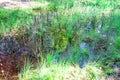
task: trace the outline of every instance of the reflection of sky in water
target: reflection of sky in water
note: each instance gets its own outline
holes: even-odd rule
[[[91,26],[91,22],[90,20],[86,27],[87,30],[90,30]]]
[[[85,49],[86,48],[86,44],[87,43],[83,42],[81,43],[80,44],[80,48]]]
[[[51,36],[48,36],[46,39],[46,48],[49,48],[51,43],[50,44],[51,38]]]
[[[82,68],[83,68],[88,61],[88,60],[87,56],[84,55],[80,58],[79,63],[79,67]],[[80,43],[80,48],[82,49],[86,49],[87,43],[83,42]]]
[[[98,26],[97,32],[100,33],[102,25],[100,22]]]
[[[84,55],[80,58],[79,63],[79,67],[82,68],[88,63],[89,59],[89,58],[91,54],[91,58],[92,56],[91,52],[92,54],[93,52],[91,47],[93,46],[89,46],[86,42],[81,42],[80,45],[81,50],[82,49],[86,49],[87,50],[90,55],[89,54],[89,56]],[[91,42],[91,44],[92,44],[92,43]]]

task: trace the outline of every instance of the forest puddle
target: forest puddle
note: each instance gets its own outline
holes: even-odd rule
[[[119,54],[120,44],[119,46],[120,36],[118,39],[119,31],[119,27],[117,31],[118,24],[118,20],[119,16],[110,9],[108,15],[106,15],[106,7],[104,10],[103,7],[99,8],[102,3],[97,2],[94,4],[93,0],[87,1],[88,2],[82,1],[82,2],[78,0],[78,2],[73,0],[68,1],[64,2],[64,0],[56,2],[50,0],[44,0],[47,2],[34,2],[37,0],[2,0],[0,3],[0,7],[2,7],[1,12],[2,13],[0,23],[1,27],[6,28],[5,31],[0,29],[4,33],[0,35],[0,80],[35,80],[33,79],[42,80],[81,80],[119,80],[120,69],[119,62],[120,58]],[[14,10],[9,13],[8,9],[13,9],[18,8],[27,10],[24,12],[20,10]],[[114,2],[110,2],[111,4]],[[6,15],[3,13],[7,13]],[[28,61],[25,59],[29,59]],[[103,77],[104,79],[100,78]],[[12,28],[15,27],[15,29]],[[115,5],[114,6],[116,9]],[[27,9],[28,7],[28,12]],[[29,12],[30,9],[30,14]]]

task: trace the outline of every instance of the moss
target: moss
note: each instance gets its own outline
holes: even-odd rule
[[[47,35],[47,36],[51,36],[50,43],[50,47],[53,47],[60,51],[64,50],[66,47],[68,43],[68,38],[66,36],[66,31],[67,30],[63,29],[56,28],[51,30],[50,31]]]

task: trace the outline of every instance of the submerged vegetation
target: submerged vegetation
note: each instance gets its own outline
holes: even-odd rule
[[[43,3],[47,2],[48,4],[45,6],[39,6],[26,9],[19,8],[11,9],[7,9],[0,7],[0,40],[1,38],[0,45],[0,69],[1,73],[5,79],[13,80],[13,76],[17,74],[18,75],[17,79],[20,80],[119,80],[120,76],[120,53],[119,55],[120,47],[120,19],[120,0],[109,0],[111,1],[103,0],[45,0],[33,0],[39,3]]]

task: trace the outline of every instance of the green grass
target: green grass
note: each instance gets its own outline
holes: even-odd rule
[[[23,9],[16,9],[14,10],[10,9],[6,9],[0,8],[0,33],[3,33],[10,30],[10,29],[17,28],[21,28],[21,31],[23,27],[24,27],[28,28],[28,32],[26,31],[23,33],[29,33],[30,37],[34,35],[35,37],[34,43],[37,44],[33,49],[37,56],[41,58],[39,64],[35,64],[36,68],[32,68],[31,66],[33,66],[28,62],[27,62],[24,68],[19,75],[19,80],[71,80],[72,78],[75,80],[98,80],[105,75],[114,73],[114,70],[110,67],[115,61],[120,59],[119,49],[120,47],[120,36],[119,38],[120,23],[119,18],[120,20],[120,8],[119,10],[120,1],[118,0],[87,0],[36,0],[34,1],[39,1],[43,2],[46,1],[49,3],[47,6],[43,7],[38,6],[38,7],[31,9],[21,10]],[[88,52],[79,48],[80,43],[86,36],[91,38],[95,43],[99,39],[101,35],[96,32],[98,25],[99,22],[102,22],[102,33],[113,28],[116,30],[115,36],[115,40],[109,44],[112,44],[111,49],[111,51],[107,51],[104,60],[99,59],[100,55],[88,61],[88,63],[83,69],[79,68],[78,63],[78,62],[82,56],[89,56]],[[62,59],[59,59],[55,61],[57,62],[53,62],[54,55],[54,51],[46,49],[46,53],[44,50],[47,43],[45,41],[46,37],[49,37],[52,36],[52,39],[50,39],[50,45],[49,47],[53,48],[55,47],[58,52],[57,57]],[[69,52],[70,54],[71,55],[65,54],[66,56],[61,57],[62,54],[58,54],[64,52],[64,51],[69,42],[70,43],[72,47],[71,48]],[[92,22],[92,28],[93,28],[90,32],[86,32],[86,26],[89,22],[91,18]],[[34,23],[33,17],[34,15],[38,15],[39,19],[35,22]],[[42,54],[36,53],[35,50],[39,50],[37,49],[39,48]],[[38,9],[38,12],[33,11]],[[32,26],[32,29],[29,29],[30,26]],[[29,36],[25,36],[26,39]],[[117,64],[120,65],[119,61]],[[33,24],[35,25],[31,25],[31,23]],[[43,41],[42,43],[42,39],[43,37]],[[109,43],[109,39],[107,42]],[[47,23],[45,22],[48,21]],[[106,79],[101,79],[104,80]]]
[[[1,25],[0,29],[0,33],[2,33],[9,30],[10,29],[14,28],[18,28],[24,25],[28,25],[32,19],[32,14],[28,9],[27,11],[19,9],[12,10],[10,9],[6,9],[0,8],[0,27]]]
[[[28,77],[22,77],[23,80],[69,80],[72,78],[75,80],[79,79],[80,80],[99,80],[102,76],[103,78],[105,77],[104,75],[110,74],[114,73],[114,71],[110,66],[116,61],[116,57],[119,61],[120,58],[119,55],[119,38],[115,38],[115,43],[113,43],[111,52],[107,51],[105,56],[106,56],[104,60],[99,59],[99,57],[94,58],[82,69],[81,70],[77,64],[77,61],[78,63],[80,57],[84,55],[89,56],[88,52],[84,50],[80,50],[78,46],[82,39],[84,39],[86,35],[94,40],[97,41],[101,35],[95,33],[99,22],[102,22],[102,32],[107,31],[105,30],[110,30],[111,28],[115,28],[118,32],[115,33],[118,34],[119,34],[120,23],[119,22],[120,12],[119,8],[120,2],[119,0],[113,1],[114,0],[109,1],[101,0],[78,0],[72,1],[74,0],[69,1],[65,0],[66,1],[60,0],[61,1],[53,0],[46,0],[50,3],[47,7],[49,13],[49,9],[53,9],[53,11],[59,13],[57,16],[55,16],[50,26],[48,22],[47,28],[46,25],[43,25],[44,30],[48,30],[48,33],[46,34],[42,34],[40,35],[51,36],[52,34],[51,46],[57,48],[58,51],[61,52],[64,50],[70,38],[71,40],[72,48],[70,51],[71,54],[70,55],[66,57],[61,59],[62,60],[54,63],[52,63],[53,55],[54,54],[47,54],[45,58],[41,55],[40,55],[42,59],[40,63],[36,69],[32,69],[28,70],[28,74],[25,75]],[[93,26],[92,24],[93,29],[90,32],[86,33],[85,28],[91,18]],[[92,60],[93,63],[93,61],[97,63],[94,63],[90,64]],[[44,18],[40,20],[45,20]],[[38,33],[40,32],[41,34],[41,31],[38,31]],[[41,13],[40,13],[41,15],[43,14]],[[117,35],[116,35],[117,37],[119,36]],[[105,79],[101,79],[104,80],[106,80]],[[23,74],[22,72],[21,75]]]
[[[83,80],[99,80],[100,77],[103,77],[104,74],[102,70],[98,67],[93,66],[93,64],[88,64],[85,68],[81,69],[80,69],[78,65],[71,65],[66,63],[66,64],[61,63],[57,64],[59,63],[53,63],[55,64],[51,63],[48,67],[48,64],[47,63],[43,63],[35,69],[28,70],[28,73],[20,79],[19,77],[19,80],[72,80],[70,79],[78,80],[76,79]],[[19,75],[23,75],[23,73],[22,73]]]
[[[29,74],[28,74],[32,65],[30,63],[27,59],[25,63],[26,63],[24,66],[23,70],[21,70],[21,74],[18,74],[19,79],[17,80],[23,80],[24,77],[24,80],[27,80]]]

